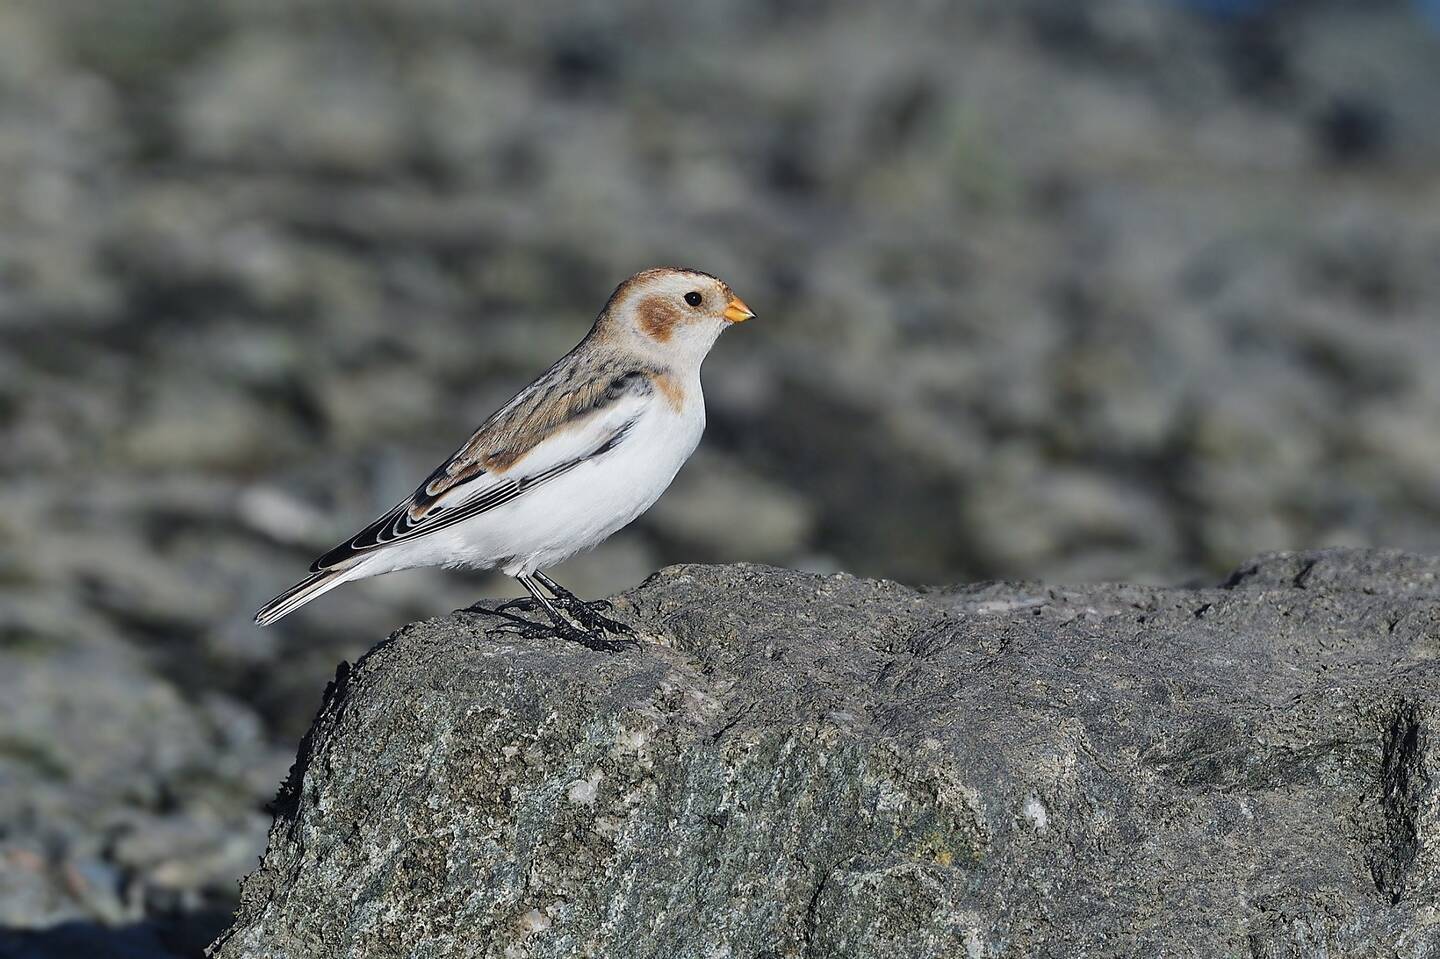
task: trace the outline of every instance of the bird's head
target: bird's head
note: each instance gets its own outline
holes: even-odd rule
[[[669,358],[676,362],[693,361],[698,365],[723,329],[754,317],[753,311],[720,279],[700,271],[670,267],[661,267],[640,272],[623,282],[612,295],[597,323],[597,329],[622,340],[644,353]]]

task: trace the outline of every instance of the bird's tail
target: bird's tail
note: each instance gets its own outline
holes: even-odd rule
[[[347,573],[354,571],[350,569],[332,569],[315,573],[277,596],[259,610],[254,617],[257,625],[266,626],[271,624],[347,580]]]

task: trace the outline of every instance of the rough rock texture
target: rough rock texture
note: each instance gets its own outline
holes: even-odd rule
[[[1440,956],[1440,753],[1440,561],[1394,552],[1331,552],[1263,557],[1218,588],[983,586],[919,592],[893,583],[748,566],[668,568],[618,603],[650,636],[639,650],[615,656],[491,631],[491,619],[467,612],[406,627],[339,674],[283,791],[264,864],[244,882],[239,918],[216,947],[219,958],[381,956],[594,957],[1223,956]]]

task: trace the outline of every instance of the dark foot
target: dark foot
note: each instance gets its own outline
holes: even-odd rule
[[[465,611],[493,616],[506,620],[497,628],[531,639],[557,636],[568,641],[578,643],[594,650],[616,652],[639,644],[628,640],[618,641],[605,639],[603,627],[582,622],[580,627],[565,621],[538,622],[513,614],[508,610],[517,609],[532,611],[539,608],[537,603],[529,598],[510,601],[493,608],[476,604]],[[630,632],[628,627],[624,627],[626,635]]]
[[[462,610],[466,612],[496,617],[507,621],[498,628],[523,632],[530,630],[535,630],[537,635],[543,635],[550,627],[545,623],[538,623],[526,618],[512,614],[508,610],[512,608],[516,608],[516,604],[530,601],[517,601],[514,603],[508,602],[497,607],[490,607],[477,603]],[[527,608],[522,606],[518,608]]]
[[[635,631],[628,625],[602,614],[601,610],[609,611],[614,608],[609,601],[585,602],[544,573],[537,570],[533,575],[554,597],[557,604],[588,632],[610,633],[624,637],[633,645],[638,646],[634,641]]]
[[[577,600],[573,603],[565,602],[565,610],[588,630],[609,633],[625,637],[632,642],[636,634],[633,628],[626,624],[602,614],[599,610],[613,608],[608,601],[592,603]]]
[[[599,651],[618,652],[632,646],[639,646],[632,640],[611,640],[606,638],[602,632],[590,628],[580,629],[568,624],[552,624],[552,633],[565,640],[578,643],[590,649]]]

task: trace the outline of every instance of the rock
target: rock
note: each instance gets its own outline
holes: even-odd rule
[[[749,566],[671,566],[616,602],[645,634],[640,649],[615,655],[506,633],[481,614],[463,612],[410,625],[337,674],[280,796],[264,862],[244,883],[237,921],[212,949],[216,958],[345,956],[850,957],[1129,955],[1437,955],[1434,898],[1440,890],[1440,705],[1440,561],[1396,552],[1339,551],[1263,556],[1216,589],[990,584],[920,592],[894,583]]]

